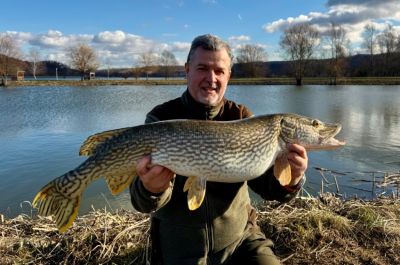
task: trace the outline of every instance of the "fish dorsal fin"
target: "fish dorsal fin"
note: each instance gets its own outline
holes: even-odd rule
[[[205,178],[197,177],[188,177],[188,178],[185,183],[183,190],[184,192],[188,191],[187,198],[189,210],[195,210],[200,207],[204,199],[206,190],[206,180]]]
[[[291,173],[291,168],[286,154],[284,154],[277,157],[274,164],[274,175],[283,187],[284,186],[288,185],[291,181],[292,178]]]
[[[97,152],[97,147],[105,142],[110,139],[124,132],[130,128],[120,128],[122,129],[118,129],[106,131],[89,136],[84,142],[80,148],[79,155],[82,156],[88,156],[93,155]]]
[[[123,175],[115,176],[117,175],[110,176],[106,176],[105,179],[106,181],[110,191],[111,191],[112,195],[114,195],[118,194],[128,187],[132,182],[134,178],[135,174],[121,174]]]

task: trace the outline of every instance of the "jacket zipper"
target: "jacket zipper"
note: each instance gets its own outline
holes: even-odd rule
[[[210,258],[210,254],[213,250],[214,248],[213,244],[214,244],[213,240],[213,236],[212,223],[210,219],[209,208],[209,202],[207,198],[207,194],[206,193],[204,200],[205,205],[205,209],[206,225],[205,224],[206,233],[207,241],[206,239],[207,244],[206,248],[207,252],[207,264],[210,265],[212,264],[212,259]],[[207,112],[206,111],[204,119],[206,120],[210,120],[209,117],[209,113]]]
[[[205,207],[206,227],[207,247],[206,245],[207,253],[207,264],[212,264],[210,257],[210,252],[211,254],[214,248],[213,244],[214,244],[213,240],[213,236],[212,223],[210,220],[209,207],[209,202],[206,194],[205,199]]]

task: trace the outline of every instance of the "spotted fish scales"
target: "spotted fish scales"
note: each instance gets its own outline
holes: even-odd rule
[[[213,121],[183,120],[173,120],[108,131],[92,135],[85,141],[80,150],[80,155],[88,155],[88,159],[76,168],[55,179],[41,189],[33,201],[34,206],[38,207],[40,215],[54,215],[59,230],[63,232],[71,225],[77,214],[80,203],[82,193],[90,183],[100,177],[104,177],[112,194],[116,194],[127,188],[136,176],[136,162],[145,155],[152,155],[152,164],[165,166],[177,174],[188,177],[183,191],[188,192],[188,208],[194,210],[201,206],[206,190],[206,181],[212,181],[229,183],[240,182],[256,178],[274,165],[274,175],[284,186],[291,181],[290,169],[286,156],[287,152],[286,147],[287,143],[296,143],[302,145],[309,150],[331,149],[345,144],[333,138],[341,129],[340,124],[324,123],[318,120],[294,114],[271,114],[234,121],[217,122]]]

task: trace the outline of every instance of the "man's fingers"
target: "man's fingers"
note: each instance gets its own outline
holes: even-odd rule
[[[307,158],[307,154],[306,150],[303,146],[296,144],[288,144],[287,149],[288,147],[289,152],[291,153],[293,152],[306,159]]]
[[[295,153],[291,152],[293,153],[289,153],[287,157],[288,157],[289,162],[292,166],[299,167],[303,167],[306,161],[306,158],[300,156],[299,154]]]
[[[149,156],[144,156],[144,157],[138,160],[136,166],[136,173],[140,176],[145,175],[149,170],[148,166],[151,162],[151,157]]]

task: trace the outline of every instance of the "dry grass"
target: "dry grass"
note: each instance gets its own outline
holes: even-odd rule
[[[282,205],[272,204],[263,206],[259,222],[265,233],[271,237],[275,243],[276,253],[284,260],[284,264],[347,264],[351,265],[360,264],[400,264],[400,199],[379,198],[373,201],[365,201],[353,199],[343,201],[329,194],[325,194],[321,197],[309,199],[296,199],[290,203]]]
[[[76,219],[73,227],[63,234],[58,233],[53,221],[49,218],[38,217],[34,218],[22,215],[10,220],[4,220],[0,225],[0,264],[103,264],[107,263],[124,264],[144,264],[147,253],[148,243],[149,217],[143,214],[124,211],[113,213],[102,211],[94,211],[89,214]]]
[[[400,199],[381,198],[371,201],[365,201],[353,199],[343,201],[329,194],[317,198],[298,198],[287,204],[270,203],[259,206],[258,222],[266,234],[275,242],[276,254],[287,264],[400,264]],[[72,228],[62,235],[57,232],[53,223],[49,218],[22,216],[12,219],[0,218],[0,264],[144,264],[149,250],[148,236],[149,232],[149,220],[147,215],[125,211],[113,213],[102,211],[94,211],[90,214],[77,218]]]

